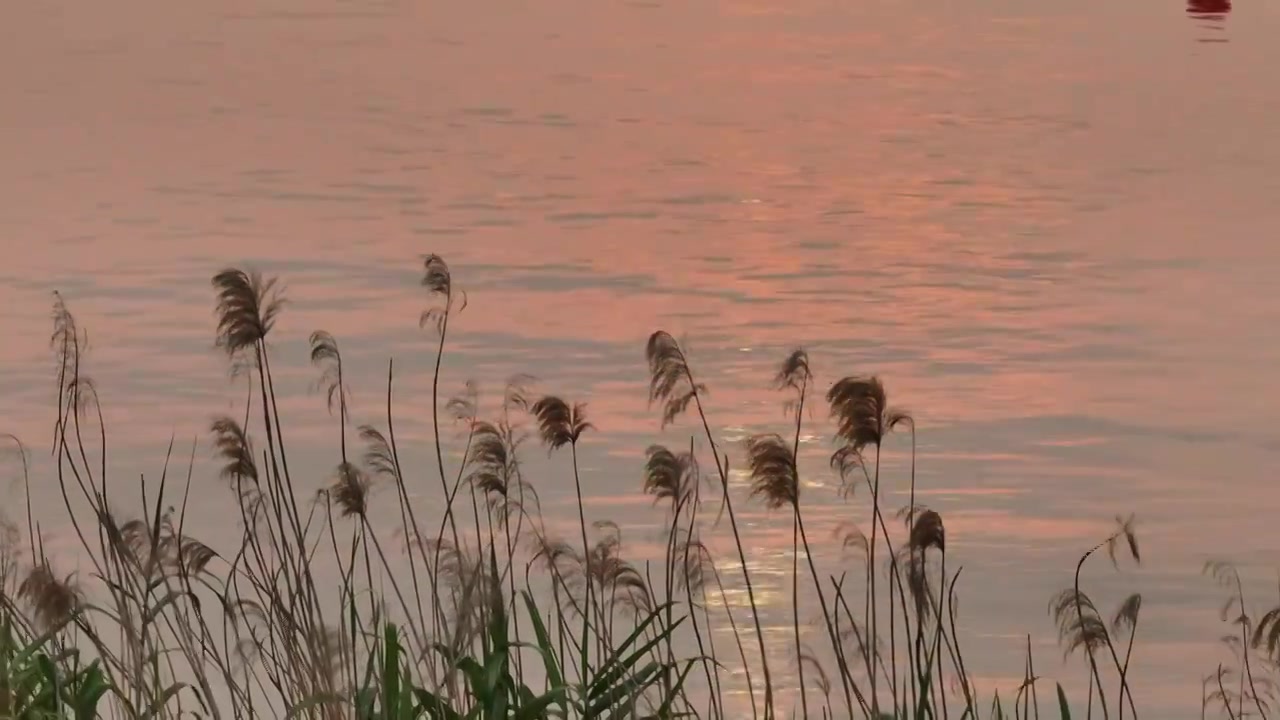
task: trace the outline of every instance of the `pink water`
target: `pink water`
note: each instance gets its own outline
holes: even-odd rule
[[[845,374],[877,372],[917,418],[924,500],[946,518],[952,562],[962,564],[962,635],[983,696],[1021,681],[1024,634],[1033,634],[1039,670],[1083,695],[1083,665],[1061,665],[1045,603],[1116,513],[1138,513],[1146,563],[1119,575],[1101,562],[1086,580],[1108,607],[1132,589],[1146,596],[1132,679],[1148,717],[1199,717],[1200,679],[1230,657],[1218,644],[1217,589],[1199,571],[1206,558],[1228,557],[1245,565],[1259,610],[1275,604],[1276,537],[1280,335],[1280,93],[1276,88],[1280,2],[1255,0],[1219,10],[1170,2],[807,0],[522,3],[293,0],[48,2],[0,8],[0,332],[0,429],[25,437],[45,478],[54,386],[47,345],[51,291],[60,290],[91,335],[90,371],[101,389],[118,477],[157,473],[171,434],[185,447],[243,398],[213,346],[211,275],[226,264],[250,264],[284,278],[291,302],[273,335],[297,465],[319,485],[333,459],[333,425],[309,385],[306,336],[319,327],[338,335],[351,369],[357,422],[380,419],[386,358],[395,356],[409,459],[428,469],[430,339],[416,328],[427,299],[415,283],[422,253],[445,255],[471,302],[455,324],[443,382],[450,392],[477,378],[491,413],[506,375],[530,371],[545,389],[588,401],[598,431],[583,445],[592,516],[617,520],[640,554],[661,523],[638,493],[641,451],[653,441],[687,444],[691,423],[663,431],[645,402],[643,340],[658,327],[684,337],[711,390],[709,413],[724,440],[785,427],[781,397],[767,388],[775,365],[796,343],[809,347],[821,387]],[[747,513],[779,667],[788,668],[790,538],[786,517],[754,507]],[[866,520],[865,504],[836,500],[824,412],[815,413],[805,448],[807,511],[824,539],[841,519]],[[234,541],[233,508],[204,446],[195,452],[200,535]],[[550,515],[570,521],[570,489],[534,448]],[[904,439],[886,448],[895,505],[904,502]],[[53,485],[37,487],[37,507],[58,516]],[[827,540],[823,563],[856,568]],[[423,496],[438,481],[422,470]]]

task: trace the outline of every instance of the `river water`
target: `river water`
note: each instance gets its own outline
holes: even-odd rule
[[[334,460],[334,426],[311,383],[306,336],[324,327],[343,344],[357,422],[380,420],[387,358],[395,356],[401,439],[430,499],[430,338],[416,323],[428,301],[418,283],[421,255],[443,254],[470,300],[451,328],[442,385],[451,394],[476,379],[483,413],[495,413],[504,378],[518,371],[537,375],[540,389],[587,401],[596,430],[582,444],[589,519],[614,519],[637,558],[655,546],[662,520],[639,491],[643,448],[656,441],[682,447],[697,427],[686,420],[664,430],[646,402],[644,339],[661,327],[682,338],[707,384],[709,419],[741,469],[741,438],[788,427],[771,373],[793,346],[809,348],[819,390],[846,374],[877,373],[917,419],[921,495],[947,521],[949,562],[960,565],[961,635],[982,695],[1020,683],[1026,634],[1034,641],[1038,670],[1083,696],[1083,664],[1062,665],[1046,603],[1117,514],[1137,513],[1143,565],[1088,565],[1085,583],[1108,608],[1132,590],[1145,596],[1132,677],[1138,704],[1161,718],[1198,717],[1202,677],[1231,660],[1215,610],[1222,595],[1200,568],[1219,556],[1241,563],[1257,610],[1276,604],[1280,357],[1280,131],[1279,2],[1230,3],[841,0],[454,2],[287,0],[86,3],[50,0],[0,8],[0,331],[0,421],[34,448],[37,511],[58,517],[47,452],[54,388],[48,343],[51,292],[59,289],[91,337],[89,364],[107,415],[113,475],[158,474],[171,435],[187,454],[213,415],[242,408],[243,394],[215,347],[210,276],[224,265],[251,265],[286,282],[289,303],[272,336],[295,465],[318,486]],[[840,500],[827,462],[831,426],[821,408],[806,421],[803,499],[824,566],[855,568],[830,534],[842,521],[866,522],[865,498]],[[741,506],[766,617],[786,683],[790,614],[788,517],[744,501]],[[238,537],[233,507],[204,445],[196,449],[193,532],[215,545]],[[549,518],[571,524],[577,514],[562,462],[528,446]],[[885,445],[889,503],[905,503],[906,436]]]

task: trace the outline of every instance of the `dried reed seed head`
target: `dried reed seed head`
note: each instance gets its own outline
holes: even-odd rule
[[[353,464],[347,462],[339,464],[336,470],[334,479],[329,488],[329,495],[335,504],[340,508],[342,516],[347,517],[353,516],[364,517],[367,513],[370,484],[367,476]]]
[[[312,364],[322,369],[321,375],[317,382],[317,387],[325,392],[328,410],[332,413],[336,405],[344,404],[346,400],[345,390],[342,385],[342,362],[336,339],[327,331],[317,330],[310,337],[310,357]]]
[[[425,327],[429,324],[433,324],[438,332],[443,333],[448,318],[453,312],[465,309],[467,302],[467,296],[465,292],[455,287],[452,281],[451,272],[446,262],[438,255],[432,254],[425,257],[423,267],[422,286],[426,288],[430,296],[443,299],[442,306],[432,307],[422,313],[419,321],[420,327]]]
[[[554,450],[569,444],[576,444],[582,433],[594,427],[586,420],[585,403],[576,403],[571,407],[563,400],[554,396],[545,396],[532,406],[531,411],[538,423],[541,437],[544,443],[549,449]]]
[[[676,339],[664,331],[657,331],[651,335],[646,347],[646,356],[649,367],[650,379],[649,400],[651,404],[656,401],[663,403],[662,424],[664,428],[687,410],[689,404],[695,400],[699,393],[707,392],[706,386],[700,383],[693,384],[685,355]]]
[[[464,421],[468,423],[474,422],[478,411],[478,400],[479,392],[477,383],[469,378],[465,383],[463,390],[449,399],[446,404],[446,409],[455,421]]]
[[[1072,588],[1065,588],[1051,599],[1049,609],[1058,628],[1059,643],[1064,648],[1064,657],[1068,657],[1077,650],[1083,648],[1090,652],[1094,651],[1108,643],[1110,638],[1106,624],[1101,617],[1096,606],[1089,596]],[[1133,607],[1133,611],[1135,620],[1137,608]]]
[[[852,481],[849,477],[857,471],[865,471],[865,459],[861,449],[856,449],[850,445],[843,445],[834,451],[829,460],[829,467],[838,474],[841,480],[840,492],[844,497],[854,496],[858,483],[855,477]]]
[[[234,482],[240,479],[247,479],[256,485],[260,479],[254,458],[254,452],[250,439],[238,422],[231,418],[226,416],[213,420],[210,431],[214,436],[214,445],[217,456],[224,461],[219,474],[223,479]]]
[[[529,542],[533,562],[541,561],[545,568],[549,570],[560,567],[563,562],[571,567],[581,569],[583,562],[581,555],[571,544],[566,541],[548,536],[536,531],[531,533]]]
[[[917,515],[909,537],[909,545],[916,550],[924,550],[930,547],[935,547],[945,552],[945,530],[941,516],[933,510],[925,510]]]
[[[340,362],[341,358],[336,339],[333,335],[324,330],[316,330],[309,337],[311,363],[319,365],[330,361]]]
[[[1078,649],[1083,648],[1090,652],[1100,649],[1108,643],[1109,635],[1105,624],[1099,617],[1088,615],[1069,621],[1066,627],[1060,634],[1060,642],[1063,646],[1064,658],[1069,657]]]
[[[837,437],[857,451],[869,445],[879,446],[887,433],[901,425],[915,427],[910,415],[905,411],[888,407],[885,387],[878,377],[849,376],[833,384],[826,397],[830,406],[831,415],[837,419]]]
[[[918,502],[913,505],[905,505],[899,508],[895,512],[895,518],[902,522],[904,528],[910,530],[916,517],[931,509],[926,505]]]
[[[1119,634],[1132,631],[1137,624],[1142,602],[1142,596],[1136,592],[1126,598],[1118,608],[1111,622],[1112,633]]]
[[[677,556],[681,558],[683,571],[677,578],[677,588],[687,588],[695,592],[701,592],[705,586],[706,579],[715,577],[714,560],[709,550],[695,533],[690,542],[677,544]]]
[[[774,379],[775,386],[779,389],[793,389],[798,392],[807,387],[812,378],[807,352],[802,348],[797,348],[784,359]]]
[[[146,564],[152,555],[151,549],[152,537],[146,522],[140,519],[134,519],[126,522],[113,532],[116,524],[109,511],[104,511],[100,523],[109,537],[117,533],[119,540],[136,561]]]
[[[227,268],[215,275],[211,281],[216,293],[216,313],[218,317],[217,345],[225,350],[228,355],[235,355],[263,340],[271,330],[284,302],[277,278],[264,279],[259,272]]]
[[[751,496],[762,498],[768,507],[776,509],[786,505],[795,506],[798,502],[799,490],[798,477],[792,448],[781,436],[774,434],[751,436],[746,442],[748,463],[751,481]]]
[[[595,585],[609,592],[614,603],[625,609],[636,611],[647,611],[652,605],[648,586],[641,573],[630,563],[621,557],[621,530],[614,522],[605,520],[594,523],[594,528],[603,534],[593,546],[587,562],[587,575]]]
[[[466,477],[467,482],[482,492],[492,504],[496,496],[506,496],[510,476],[510,461],[506,439],[499,427],[486,421],[477,421],[472,424],[472,441],[467,460],[469,471]]]
[[[386,437],[375,427],[368,425],[363,425],[358,428],[359,435],[366,448],[362,459],[370,474],[376,477],[382,477],[394,481],[398,479],[397,465],[395,461],[395,456]]]
[[[32,611],[32,617],[40,628],[47,630],[70,620],[80,607],[82,599],[80,592],[74,581],[74,573],[60,579],[56,577],[47,563],[42,562],[31,569],[18,588],[18,596],[27,602]]]
[[[1113,565],[1118,565],[1117,552],[1120,540],[1124,540],[1131,559],[1140,564],[1141,560],[1135,529],[1136,521],[1135,515],[1131,514],[1127,517],[1115,516],[1116,529],[1106,542],[1108,556]]]
[[[671,500],[673,508],[678,504],[682,503],[692,494],[696,481],[696,466],[692,456],[687,453],[676,454],[662,445],[653,445],[646,449],[646,458],[644,470],[643,491],[655,498],[655,503],[661,500]]]
[[[420,284],[427,289],[428,293],[447,297],[452,294],[452,286],[451,273],[447,263],[442,257],[436,254],[429,254],[424,258],[423,267],[423,276]]]
[[[218,553],[199,540],[185,536],[174,536],[177,541],[177,547],[176,554],[171,555],[171,560],[177,569],[183,572],[194,575],[203,573],[214,558],[219,557]]]
[[[925,553],[917,552],[908,543],[908,547],[898,549],[898,564],[905,570],[905,583],[915,609],[919,612],[925,608],[934,606],[936,602],[927,570],[927,559]]]
[[[506,384],[504,392],[504,410],[509,411],[516,410],[523,411],[529,408],[529,389],[536,380],[533,375],[519,373],[509,378]]]
[[[52,314],[54,329],[50,337],[50,346],[54,353],[55,362],[60,370],[78,372],[78,367],[82,354],[88,349],[88,335],[78,328],[74,316],[70,311],[62,295],[55,290]],[[67,382],[75,382],[73,377]]]

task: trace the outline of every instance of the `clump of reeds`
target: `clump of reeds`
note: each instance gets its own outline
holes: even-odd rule
[[[236,514],[237,532],[211,545],[188,535],[187,514],[198,449],[193,445],[183,473],[171,467],[173,442],[155,472],[142,476],[140,512],[121,513],[107,462],[108,438],[97,388],[87,374],[87,335],[58,295],[51,344],[58,366],[53,449],[55,485],[89,571],[76,576],[55,573],[28,500],[26,540],[14,529],[0,539],[0,615],[29,637],[46,632],[66,658],[79,645],[101,665],[111,714],[127,717],[581,717],[737,717],[730,678],[741,676],[752,717],[788,714],[778,695],[739,511],[744,500],[787,514],[792,524],[790,649],[799,678],[798,710],[804,717],[949,717],[948,695],[958,698],[957,717],[981,717],[956,628],[958,571],[949,571],[944,516],[915,501],[915,420],[889,404],[885,385],[877,376],[845,375],[826,392],[834,448],[827,465],[841,477],[842,492],[827,492],[802,469],[802,442],[815,380],[807,351],[789,352],[767,382],[785,395],[786,428],[752,435],[741,448],[750,484],[742,489],[731,483],[729,453],[703,405],[708,393],[680,342],[664,330],[652,333],[645,348],[650,403],[659,404],[659,430],[694,416],[698,427],[669,446],[654,443],[645,453],[638,490],[651,497],[664,535],[660,569],[631,557],[616,523],[586,517],[591,474],[579,466],[578,446],[592,435],[585,404],[546,394],[533,401],[525,375],[506,384],[499,412],[485,416],[476,384],[441,403],[441,368],[450,328],[468,301],[442,257],[427,255],[420,279],[429,303],[418,324],[434,333],[431,387],[430,402],[432,468],[404,467],[397,432],[396,364],[390,358],[376,420],[355,427],[344,344],[324,329],[310,333],[309,359],[337,433],[325,448],[328,476],[305,478],[291,472],[287,429],[278,410],[272,342],[285,302],[280,281],[233,267],[214,275],[215,346],[227,355],[232,375],[247,385],[243,408],[208,422],[207,450]],[[1118,674],[1118,714],[1136,710],[1127,680],[1142,598],[1131,594],[1108,623],[1080,587],[1080,570],[1093,551],[1125,547],[1137,559],[1137,539],[1130,520],[1081,559],[1074,586],[1056,598],[1052,609],[1068,653],[1083,648],[1104,715],[1109,711],[1097,658],[1109,651]],[[824,565],[806,531],[805,507],[844,500],[852,504],[840,531],[841,545],[857,551],[862,572]],[[886,521],[881,459],[895,430],[910,433],[909,500],[896,533]],[[538,488],[571,478],[577,506],[577,541],[559,538],[542,516]],[[527,422],[551,454],[568,450],[569,462],[549,478],[528,478],[521,460]],[[1280,647],[1280,609],[1254,623],[1246,617],[1237,575],[1232,598],[1241,608],[1241,647]],[[1219,672],[1220,701],[1241,715],[1245,696],[1265,715],[1265,680],[1252,676],[1248,651],[1242,656],[1248,687],[1229,697]],[[710,548],[725,516],[739,569],[723,574]],[[804,582],[811,586],[825,641],[806,641]],[[446,453],[440,412],[460,428],[460,452]],[[1035,677],[1028,646],[1021,717],[1029,717]],[[730,597],[741,587],[750,617]],[[737,655],[716,649],[727,633]],[[705,518],[706,503],[719,503],[719,515]],[[25,447],[15,442],[29,483]],[[1128,638],[1122,661],[1114,640]]]

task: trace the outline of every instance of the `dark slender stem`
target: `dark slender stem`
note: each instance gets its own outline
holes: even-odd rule
[[[583,611],[583,619],[580,678],[585,687],[588,678],[589,666],[589,649],[590,645],[588,641],[589,625],[589,619],[593,606],[593,593],[591,571],[591,550],[587,534],[587,529],[580,478],[577,459],[576,440],[570,443],[573,471],[580,523],[581,537],[584,549],[583,562],[583,573],[585,588],[585,601]],[[602,634],[605,629],[601,627]]]
[[[1223,701],[1223,706],[1227,713],[1230,720],[1236,720],[1237,716],[1231,709],[1230,702],[1225,690],[1222,680],[1223,674],[1224,674],[1222,665],[1219,664],[1217,675],[1217,681]]]
[[[1075,603],[1078,621],[1082,630],[1085,626],[1082,603],[1082,594],[1080,590],[1080,576],[1083,565],[1091,554],[1107,543],[1103,542],[1095,546],[1083,555],[1078,562],[1074,578],[1074,585]],[[1086,642],[1085,647],[1091,672],[1098,689],[1100,703],[1102,707],[1104,718],[1109,717],[1109,713],[1092,645]]]
[[[727,473],[721,462],[717,446],[698,393],[696,389],[697,385],[686,364],[686,373],[694,393],[693,397],[720,477],[723,496],[743,573],[744,582],[752,612],[753,622],[761,657],[765,686],[765,719],[770,720],[774,717],[773,698],[773,690],[766,649],[754,590],[733,507]]]
[[[1239,602],[1242,630],[1242,651],[1243,665],[1253,699],[1261,718],[1267,720],[1268,716],[1264,709],[1254,683],[1254,679],[1249,658],[1249,624],[1244,603],[1242,584],[1238,572],[1234,572],[1237,586],[1237,595]],[[1128,664],[1128,659],[1126,655],[1126,668]]]
[[[799,689],[803,717],[808,718],[809,714],[799,622],[800,604],[798,586],[798,548],[800,513],[799,503],[800,493],[800,482],[798,468],[798,456],[808,378],[804,378],[799,389],[796,413],[795,431],[792,451],[794,492],[793,543],[792,570],[792,602],[794,639],[796,652]]]

